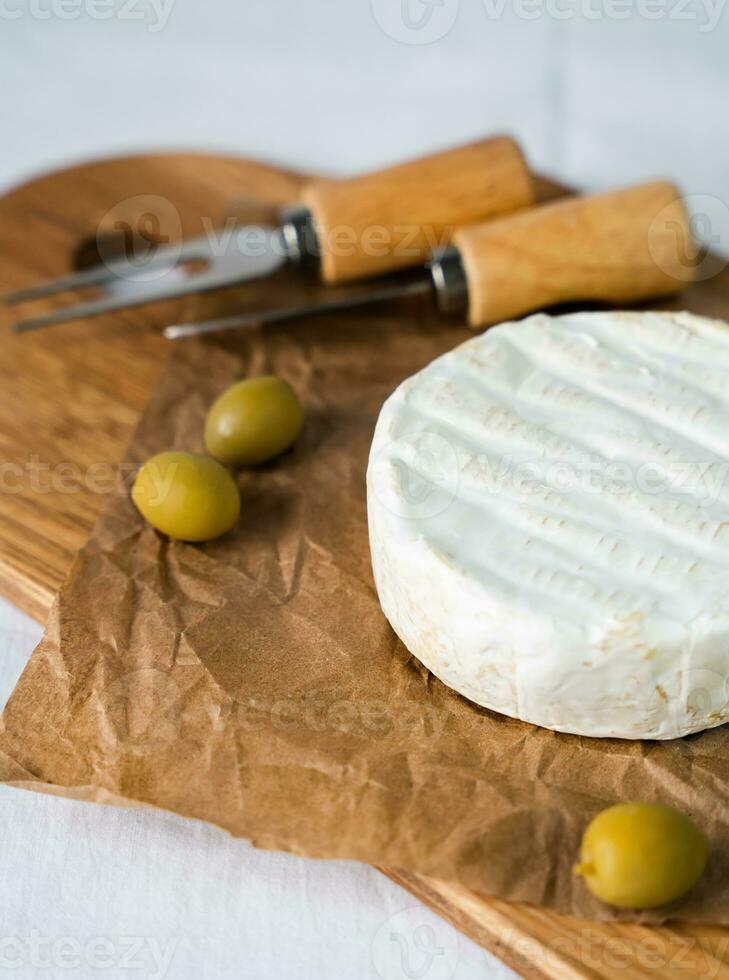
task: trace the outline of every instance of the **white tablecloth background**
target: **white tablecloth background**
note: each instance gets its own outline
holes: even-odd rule
[[[724,248],[729,237],[729,134],[727,123],[729,14],[707,31],[705,0],[695,0],[680,19],[668,0],[658,21],[639,16],[633,3],[627,16],[594,16],[608,0],[573,1],[576,17],[521,16],[511,0],[501,18],[488,17],[482,1],[446,0],[432,12],[453,27],[431,44],[403,43],[398,0],[247,0],[173,0],[165,27],[150,0],[127,0],[128,11],[145,19],[95,19],[91,0],[65,0],[68,20],[58,14],[62,0],[35,0],[35,13],[15,0],[0,0],[0,187],[7,187],[38,172],[90,157],[148,149],[205,148],[239,153],[322,172],[346,174],[502,129],[519,135],[535,166],[582,186],[595,188],[656,175],[677,177],[708,217],[699,229]],[[0,975],[28,977],[138,977],[346,980],[361,978],[441,980],[513,975],[372,869],[353,864],[316,862],[260,852],[205,826],[158,813],[96,807],[0,788]],[[41,633],[38,626],[0,600],[0,702],[5,700]],[[422,0],[411,0],[411,15],[423,14]],[[410,29],[405,41],[423,40]]]

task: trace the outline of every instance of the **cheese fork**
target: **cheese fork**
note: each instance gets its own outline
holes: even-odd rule
[[[458,229],[453,236],[453,245],[434,255],[416,278],[400,283],[384,283],[349,295],[286,309],[275,309],[199,322],[167,326],[163,334],[173,340],[227,330],[260,326],[309,315],[345,310],[414,295],[432,295],[442,313],[465,313],[470,327],[477,328],[518,317],[538,309],[563,303],[591,301],[625,304],[677,294],[693,277],[693,249],[687,213],[679,192],[671,183],[660,181],[602,194],[562,200],[503,218]]]
[[[98,299],[15,323],[14,330],[22,332],[194,293],[227,287],[264,276],[289,263],[316,271],[325,284],[334,284],[367,278],[422,263],[435,248],[446,244],[457,227],[529,206],[535,197],[532,182],[522,152],[511,138],[498,136],[352,179],[311,181],[304,189],[300,205],[282,212],[280,227],[254,226],[237,228],[222,247],[215,233],[154,250],[147,261],[137,264],[123,258],[10,294],[4,301],[12,305],[88,287],[100,287],[107,292]],[[186,273],[185,266],[202,265],[203,269]]]

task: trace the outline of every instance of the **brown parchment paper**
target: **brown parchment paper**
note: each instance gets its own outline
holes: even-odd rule
[[[0,777],[3,781],[92,801],[148,804],[213,823],[258,845],[316,857],[345,858],[412,870],[486,893],[597,918],[619,917],[592,899],[571,872],[584,824],[603,806],[628,799],[661,800],[677,805],[695,819],[711,839],[711,870],[691,896],[671,910],[642,916],[649,921],[671,917],[729,923],[729,746],[726,727],[671,743],[595,740],[554,733],[480,709],[446,688],[406,653],[381,614],[370,571],[365,502],[365,469],[371,436],[381,402],[402,379],[466,337],[465,329],[437,322],[425,301],[380,313],[350,314],[178,347],[138,428],[124,472],[158,450],[201,447],[202,419],[213,397],[239,376],[275,371],[290,380],[304,401],[308,422],[296,449],[270,466],[240,475],[244,514],[236,531],[204,547],[170,542],[143,524],[124,491],[113,496],[89,543],[80,553],[53,609],[43,641],[34,653],[1,719]]]

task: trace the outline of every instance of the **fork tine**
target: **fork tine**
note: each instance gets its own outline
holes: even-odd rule
[[[5,305],[13,305],[39,298],[47,297],[93,285],[99,285],[113,278],[113,274],[106,265],[100,264],[84,270],[78,273],[47,281],[31,287],[11,293],[4,297]]]
[[[13,326],[14,332],[21,333],[106,313],[237,285],[248,280],[271,274],[288,261],[288,255],[280,228],[260,227],[266,236],[256,251],[247,256],[236,247],[216,246],[212,239],[205,236],[184,241],[181,245],[159,250],[149,262],[133,270],[135,275],[156,267],[164,270],[161,277],[154,280],[137,279],[129,275],[130,267],[128,262],[109,263],[104,268],[113,275],[119,275],[118,283],[125,289],[101,297],[97,300],[63,308],[48,314],[16,322]],[[183,270],[183,266],[201,260],[206,264],[203,270]],[[110,276],[95,280],[99,282],[109,281]],[[78,277],[72,277],[73,281],[78,282]]]
[[[51,296],[91,286],[107,284],[117,278],[128,278],[130,264],[127,258],[100,263],[71,275],[61,277],[6,295],[4,301],[6,305],[16,305],[22,302]],[[133,267],[135,274],[165,266],[173,267],[181,262],[210,259],[210,245],[207,239],[202,236],[178,244],[156,249],[153,255],[138,266]]]
[[[150,303],[172,299],[187,295],[197,289],[193,277],[165,285],[155,283],[153,288],[146,290],[140,289],[138,293],[106,297],[94,301],[60,309],[54,312],[37,317],[16,322],[12,328],[14,333],[23,333],[75,320],[79,320],[106,313],[132,308]]]

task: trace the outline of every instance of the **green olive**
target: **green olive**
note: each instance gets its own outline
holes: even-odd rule
[[[294,443],[302,428],[304,417],[298,398],[287,382],[275,376],[263,376],[238,382],[223,392],[210,409],[205,424],[205,443],[209,453],[228,466],[254,466],[268,461],[286,450]]]
[[[132,489],[132,499],[142,515],[153,527],[170,537],[189,542],[202,542],[218,537],[232,528],[240,515],[240,495],[236,483],[228,470],[217,461],[205,455],[187,452],[167,451],[150,458],[140,469]]]
[[[678,899],[692,888],[703,874],[708,858],[708,845],[702,833],[692,821],[682,813],[666,805],[645,803],[628,803],[612,806],[598,814],[587,827],[582,840],[580,860],[574,872],[583,876],[590,891],[602,901],[621,908],[642,909],[661,906]]]

